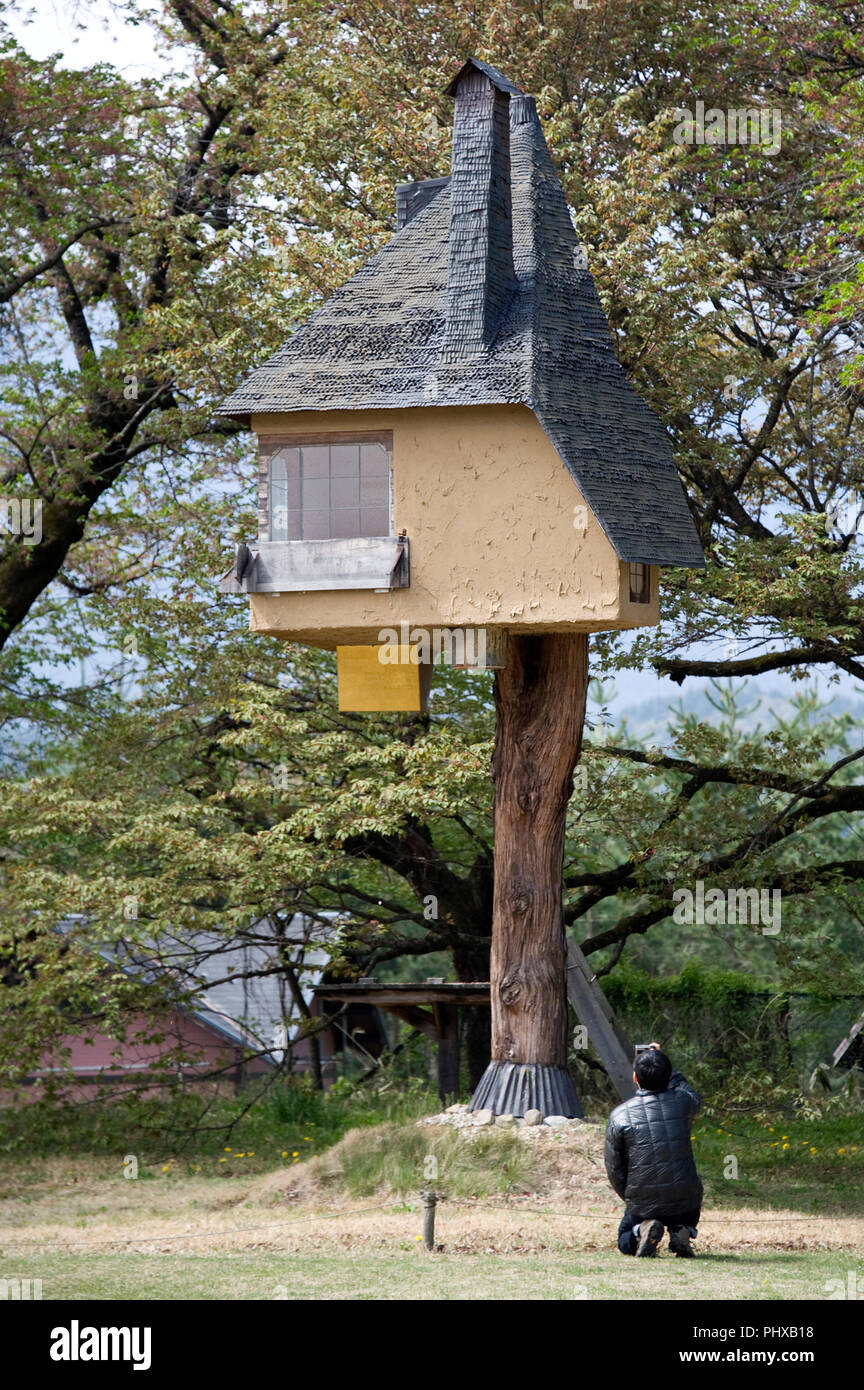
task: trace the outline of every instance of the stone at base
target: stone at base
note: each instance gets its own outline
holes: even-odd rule
[[[490,1109],[485,1109],[474,1112],[473,1117],[473,1122],[475,1126],[483,1126],[488,1125],[490,1126],[495,1124],[495,1117],[494,1112]]]
[[[543,1118],[541,1112],[536,1109],[531,1109],[525,1112],[524,1121],[525,1126],[539,1126],[542,1122]]]
[[[524,1117],[530,1109],[540,1110],[541,1117],[549,1115],[583,1118],[583,1113],[573,1081],[567,1067],[537,1063],[526,1064],[492,1061],[482,1076],[470,1104],[470,1111],[490,1110],[495,1114],[506,1113]]]

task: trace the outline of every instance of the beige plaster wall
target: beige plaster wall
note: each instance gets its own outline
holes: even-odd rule
[[[393,534],[405,529],[410,541],[411,587],[381,594],[370,591],[319,592],[251,595],[251,629],[320,646],[376,642],[379,629],[406,622],[420,627],[487,626],[519,631],[597,630],[655,624],[658,620],[658,571],[652,567],[650,604],[630,604],[627,566],[621,564],[595,518],[586,507],[586,528],[574,526],[574,508],[585,507],[578,488],[531,410],[522,406],[481,406],[461,408],[433,407],[390,411],[310,412],[252,417],[252,429],[263,436],[385,430],[393,434]]]

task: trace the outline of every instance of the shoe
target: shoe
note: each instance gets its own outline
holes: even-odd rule
[[[664,1233],[664,1226],[658,1219],[650,1222],[645,1221],[641,1223],[638,1247],[636,1253],[637,1257],[654,1257]]]
[[[690,1228],[682,1226],[671,1232],[669,1246],[670,1252],[679,1257],[696,1258],[696,1253],[692,1247],[691,1241],[693,1237]]]

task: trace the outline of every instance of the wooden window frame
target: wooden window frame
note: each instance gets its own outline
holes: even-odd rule
[[[258,477],[258,536],[260,541],[270,542],[270,469],[273,456],[282,448],[298,448],[334,444],[359,444],[374,443],[381,444],[387,450],[389,461],[387,510],[388,518],[388,536],[393,534],[393,431],[326,431],[318,432],[308,430],[301,432],[258,433],[259,460]],[[296,545],[313,543],[308,541],[298,540],[278,543]]]
[[[651,600],[651,567],[646,564],[628,562],[628,573],[629,599],[631,603],[650,604]]]

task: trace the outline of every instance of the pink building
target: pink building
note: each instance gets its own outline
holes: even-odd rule
[[[207,933],[161,940],[158,955],[139,947],[100,951],[111,963],[134,975],[168,974],[194,993],[187,1003],[175,1005],[167,1016],[141,1013],[128,1019],[125,1039],[116,1038],[97,1026],[58,1036],[56,1048],[25,1079],[28,1097],[36,1099],[48,1079],[65,1076],[62,1092],[68,1100],[86,1100],[110,1090],[154,1091],[167,1083],[232,1089],[285,1063],[295,1076],[311,1069],[312,1040],[295,1041],[301,1023],[278,951],[290,947],[295,976],[313,1018],[322,1016],[322,1007],[312,994],[331,959],[324,945],[334,928],[297,917],[290,939],[281,931],[277,941],[268,921],[255,922],[235,942]],[[357,1004],[317,1036],[324,1082],[331,1083],[342,1071],[343,1058],[351,1054],[368,1061],[377,1057],[388,1042],[380,1012]],[[86,923],[80,917],[63,923],[60,928],[86,945]]]

